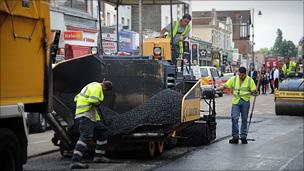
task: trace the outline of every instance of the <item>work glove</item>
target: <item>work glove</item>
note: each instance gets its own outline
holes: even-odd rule
[[[254,96],[258,96],[259,95],[258,91],[253,91],[252,94]]]

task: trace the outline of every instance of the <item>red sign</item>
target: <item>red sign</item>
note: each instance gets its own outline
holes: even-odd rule
[[[64,40],[83,40],[83,32],[75,31],[68,31],[64,32]]]

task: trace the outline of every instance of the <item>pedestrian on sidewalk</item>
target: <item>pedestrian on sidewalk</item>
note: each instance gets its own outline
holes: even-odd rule
[[[258,94],[256,91],[256,86],[253,79],[247,75],[246,74],[246,68],[244,67],[240,67],[238,71],[239,71],[237,76],[234,76],[229,79],[223,86],[216,88],[216,92],[222,90],[226,88],[231,88],[233,89],[232,110],[231,108],[232,130],[232,139],[229,140],[229,143],[234,144],[238,144],[239,140],[239,136],[243,144],[247,144],[247,125],[248,114],[250,107],[250,95],[252,94],[256,96]],[[238,122],[240,115],[242,120],[240,134],[239,133],[239,127]]]
[[[112,83],[109,81],[105,81],[101,82],[94,82],[90,83],[83,88],[80,93],[76,96],[74,100],[76,103],[75,124],[78,126],[80,135],[75,147],[72,158],[72,162],[70,166],[71,169],[87,169],[88,165],[81,162],[82,157],[88,145],[88,143],[92,141],[94,136],[96,140],[95,151],[94,162],[98,163],[101,162],[109,162],[110,160],[104,156],[105,152],[103,146],[107,144],[108,133],[108,129],[105,123],[101,122],[101,115],[102,114],[98,113],[97,107],[104,99],[104,91],[110,91],[112,88]]]
[[[279,71],[278,67],[274,67],[273,80],[274,78],[274,89],[278,89],[279,85]]]

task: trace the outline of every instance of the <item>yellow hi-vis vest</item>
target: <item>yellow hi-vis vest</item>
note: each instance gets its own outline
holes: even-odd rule
[[[232,104],[238,104],[241,98],[245,101],[249,101],[251,93],[255,91],[256,90],[256,86],[253,80],[248,76],[247,75],[241,86],[240,88],[240,80],[239,76],[235,76],[233,77],[232,77],[226,82],[224,86],[227,88],[232,88],[233,90],[233,95]]]
[[[294,61],[290,61],[289,64],[289,66],[287,70],[287,65],[285,64],[283,65],[282,70],[285,75],[287,75],[291,73],[291,72],[295,72],[296,67],[296,63]]]
[[[100,83],[96,82],[92,82],[85,86],[78,95],[75,96],[74,100],[76,103],[76,110],[75,115],[78,115],[85,112],[90,111],[93,106],[93,104],[98,103],[104,100],[104,97],[102,87]],[[96,121],[100,121],[100,119],[99,115],[96,110]]]
[[[173,38],[175,37],[178,31],[179,25],[179,21],[175,21],[174,24],[173,34]],[[179,48],[179,53],[182,54],[183,52],[183,41],[179,40],[178,42]],[[185,36],[189,30],[189,26],[188,24],[182,33],[183,36]],[[171,34],[167,34],[169,35],[167,36],[170,40],[171,37]]]

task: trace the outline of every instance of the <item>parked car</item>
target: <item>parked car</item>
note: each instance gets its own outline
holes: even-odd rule
[[[190,68],[185,67],[183,71],[183,75],[186,76],[191,75],[197,80],[201,79],[201,87],[204,88],[214,88],[218,87],[222,85],[222,81],[215,67],[205,66],[191,66],[191,70],[188,69]],[[220,97],[223,96],[223,91],[218,91],[216,92]],[[181,69],[179,68],[178,68],[179,70]]]
[[[222,84],[225,84],[233,75],[234,77],[234,73],[225,73],[224,73],[222,78],[221,76]],[[232,89],[228,88],[229,89],[225,89],[223,92],[226,94],[230,94],[234,91]]]
[[[222,85],[222,81],[221,78],[218,73],[215,67],[205,66],[200,66],[200,71],[202,83],[201,87],[211,87],[216,88],[221,86]],[[218,91],[216,92],[220,97],[223,96],[223,91]]]

